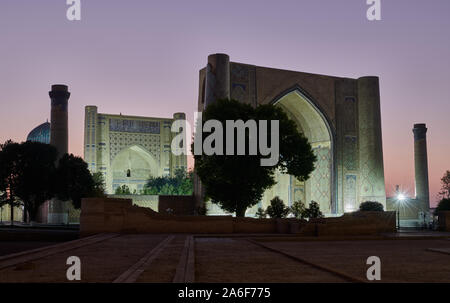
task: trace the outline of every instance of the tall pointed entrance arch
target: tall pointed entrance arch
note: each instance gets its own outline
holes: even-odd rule
[[[272,188],[266,191],[262,202],[263,207],[269,204],[271,199],[275,196],[279,196],[286,204],[291,205],[295,201],[300,200],[308,205],[310,201],[315,201],[319,203],[322,212],[326,214],[331,214],[334,208],[333,205],[336,200],[333,188],[335,186],[334,143],[334,135],[330,126],[329,120],[321,110],[307,94],[300,87],[295,87],[282,94],[272,101],[272,105],[281,107],[291,119],[296,123],[298,130],[306,136],[311,144],[314,152],[317,157],[315,168],[310,177],[307,181],[301,182],[293,176],[288,175],[277,172],[276,177],[277,184]]]

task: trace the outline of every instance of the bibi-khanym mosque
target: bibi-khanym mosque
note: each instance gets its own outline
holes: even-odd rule
[[[328,216],[338,216],[358,209],[360,203],[367,201],[379,201],[389,210],[397,210],[395,198],[386,198],[383,158],[379,81],[378,77],[371,76],[355,79],[283,70],[232,62],[227,54],[213,54],[208,57],[207,66],[199,71],[199,94],[197,110],[201,111],[217,99],[230,98],[255,106],[263,103],[281,107],[296,123],[299,130],[304,133],[311,143],[318,160],[310,179],[303,183],[289,175],[277,173],[277,184],[267,191],[259,204],[247,212],[251,217],[258,207],[267,207],[271,198],[278,196],[289,205],[298,200],[308,203],[312,200],[318,202],[323,213]],[[169,131],[174,120],[186,118],[183,113],[175,113],[172,118],[158,118],[127,116],[98,113],[96,106],[85,106],[84,158],[92,172],[101,172],[105,175],[107,193],[112,194],[117,187],[125,184],[137,192],[143,187],[148,177],[170,175],[178,168],[187,168],[186,156],[175,156],[171,153],[170,142],[175,134]],[[408,210],[402,213],[401,218],[414,224],[424,219],[429,210],[428,173],[425,124],[414,124],[415,176],[416,195],[408,203]],[[66,86],[54,85],[50,94],[52,105],[51,121],[38,126],[29,134],[28,139],[54,144],[62,152],[67,152],[67,101],[70,95]],[[204,203],[201,183],[196,179],[194,193],[197,206]],[[47,218],[54,218],[53,222],[63,220],[62,216],[51,214],[60,210],[50,205]],[[222,213],[216,206],[208,204],[210,214]]]

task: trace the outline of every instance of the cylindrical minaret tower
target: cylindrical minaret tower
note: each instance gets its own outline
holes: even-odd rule
[[[58,151],[58,158],[59,158],[66,153],[68,153],[68,100],[70,96],[70,92],[68,90],[68,86],[64,85],[52,85],[52,89],[49,93],[51,100],[51,125],[50,140],[50,144],[56,147]]]
[[[84,161],[88,163],[88,166],[92,174],[93,173],[97,172],[97,154],[96,150],[97,142],[97,133],[99,126],[97,123],[97,113],[98,111],[97,106],[85,106],[85,123],[84,146]]]
[[[380,102],[379,81],[378,77],[370,76],[372,77],[363,77],[358,79],[358,90],[359,142],[359,164],[360,169],[359,182],[359,198],[360,202],[369,201],[376,201],[382,203],[386,208],[386,199],[384,174],[382,140]]]
[[[185,113],[179,112],[173,114],[173,119],[177,126],[183,127],[184,132],[186,135],[183,139],[183,146],[176,146],[174,151],[172,149],[172,162],[171,173],[174,174],[176,169],[180,168],[186,170],[187,170],[187,148],[191,148],[187,144],[187,136],[191,135],[187,132],[186,125],[186,117]],[[180,134],[180,132],[172,133],[172,139]]]
[[[52,88],[49,94],[51,101],[51,115],[50,138],[50,144],[56,147],[58,154],[58,159],[62,157],[66,153],[68,153],[68,100],[70,96],[70,92],[68,90],[68,86],[64,85],[52,85]],[[53,224],[68,223],[68,216],[67,209],[69,201],[60,201],[56,199],[49,201],[47,222]]]
[[[205,107],[219,99],[230,99],[230,63],[229,56],[225,54],[214,54],[208,56],[208,64],[206,68],[205,102]]]
[[[414,124],[413,132],[414,134],[414,150],[415,172],[415,191],[416,199],[418,199],[423,207],[423,211],[429,211],[429,186],[428,173],[427,152],[427,148],[426,135],[427,131],[426,124],[420,123],[422,124]]]

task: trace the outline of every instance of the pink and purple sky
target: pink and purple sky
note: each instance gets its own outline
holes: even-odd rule
[[[66,16],[67,5],[65,0],[0,0],[0,142],[10,139],[23,142],[31,129],[49,118],[50,104],[48,94],[51,84],[62,83],[68,85],[72,94],[69,104],[70,152],[82,156],[83,136],[84,106],[90,104],[97,105],[100,112],[171,117],[173,112],[186,112],[191,121],[196,107],[198,90],[198,70],[205,66],[208,54],[220,52],[229,54],[232,61],[292,70],[354,78],[376,74],[380,79],[385,175],[387,194],[392,194],[395,184],[399,184],[414,196],[413,123],[426,123],[428,128],[428,146],[430,189],[430,200],[434,205],[440,186],[440,179],[450,165],[450,0],[382,0],[381,21],[369,22],[366,18],[367,0],[238,0],[219,1],[215,0],[82,0],[81,21],[67,21]]]

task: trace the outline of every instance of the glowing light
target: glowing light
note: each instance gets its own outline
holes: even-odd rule
[[[397,195],[397,199],[398,201],[402,201],[406,200],[406,196],[404,194],[400,193]]]
[[[353,212],[354,210],[354,208],[352,204],[348,203],[347,203],[344,208],[344,212]]]

